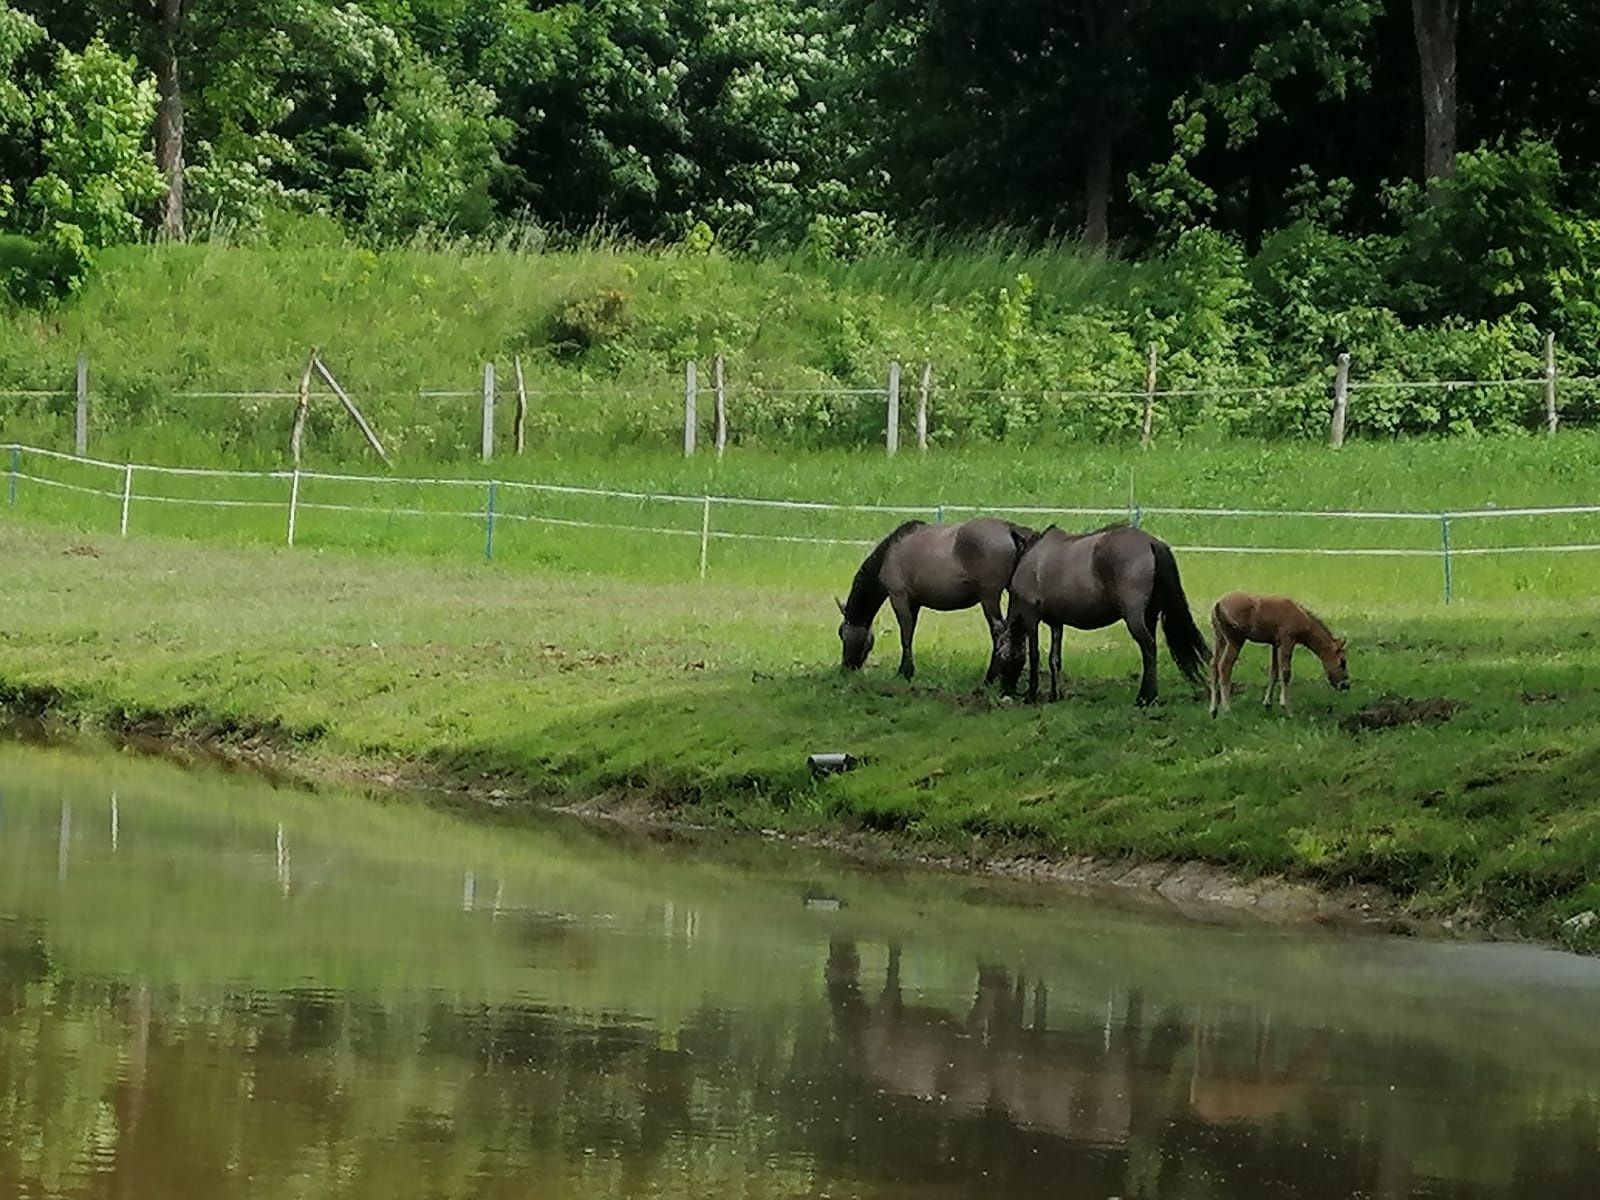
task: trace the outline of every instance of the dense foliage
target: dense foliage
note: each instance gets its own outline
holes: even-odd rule
[[[1535,374],[1544,332],[1559,335],[1567,369],[1600,369],[1600,198],[1591,164],[1600,157],[1600,11],[1572,0],[1334,0],[1206,0],[1176,7],[1143,0],[665,0],[140,0],[0,0],[0,223],[0,286],[16,303],[41,303],[75,289],[97,248],[150,233],[278,244],[319,220],[359,243],[388,244],[422,233],[479,239],[513,229],[534,247],[592,232],[735,254],[795,252],[816,266],[888,255],[939,255],[975,237],[1152,260],[1130,289],[1097,303],[1058,295],[1040,274],[938,299],[989,327],[976,382],[992,388],[1129,384],[1148,342],[1158,344],[1167,377],[1221,384],[1302,381],[1349,347],[1372,375],[1494,376]],[[1379,428],[1478,428],[1524,421],[1516,404],[1477,405],[1461,396],[1396,408]],[[989,403],[968,414],[974,427],[1000,434],[1030,414]],[[1257,424],[1296,425],[1296,401],[1285,411],[1251,409]],[[570,338],[552,340],[552,355],[580,360]]]

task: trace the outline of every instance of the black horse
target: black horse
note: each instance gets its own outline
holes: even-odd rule
[[[1036,535],[1032,530],[1001,519],[978,517],[956,525],[931,525],[917,519],[903,523],[876,546],[857,570],[847,601],[837,602],[842,618],[838,632],[842,645],[842,667],[850,671],[862,667],[874,643],[871,622],[886,600],[890,601],[899,624],[902,652],[898,673],[910,680],[915,671],[912,647],[919,610],[954,611],[981,605],[988,626],[991,655],[985,683],[997,676],[998,661],[992,650],[1002,625],[1001,596],[1011,579],[1022,552]]]
[[[1086,534],[1070,534],[1051,526],[1030,543],[1019,560],[1011,581],[1009,614],[995,646],[1003,692],[1014,695],[1021,671],[1024,645],[1029,659],[1029,701],[1037,700],[1039,665],[1038,625],[1042,622],[1051,628],[1051,700],[1059,699],[1063,626],[1095,630],[1122,620],[1141,651],[1144,667],[1136,703],[1147,706],[1157,698],[1155,626],[1160,619],[1173,659],[1189,680],[1200,685],[1211,653],[1189,610],[1172,550],[1167,544],[1138,529],[1120,523]]]

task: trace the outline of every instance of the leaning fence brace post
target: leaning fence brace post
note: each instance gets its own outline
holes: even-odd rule
[[[925,359],[919,380],[916,417],[916,427],[917,447],[920,452],[926,452],[928,441],[928,408],[931,390],[932,362]]]
[[[126,464],[124,474],[124,485],[122,494],[119,536],[126,538],[128,531],[134,468],[133,464]]]
[[[897,453],[899,446],[900,388],[901,367],[899,361],[891,361],[889,368],[887,395],[886,451],[891,457]]]
[[[1545,342],[1544,389],[1545,395],[1547,433],[1553,436],[1557,431],[1559,421],[1557,403],[1557,374],[1555,352],[1555,332],[1547,332]]]
[[[684,422],[683,438],[684,456],[689,457],[695,453],[697,430],[697,364],[695,360],[689,360],[685,365]]]
[[[15,507],[16,502],[20,455],[20,448],[14,444],[10,449],[9,456],[8,502],[11,507]]]
[[[293,547],[295,543],[298,501],[301,478],[301,473],[298,466],[293,469],[291,484],[288,513],[286,543],[288,547]]]
[[[76,394],[75,451],[79,457],[87,455],[88,443],[89,396],[88,391],[88,357],[86,352],[80,352],[77,357],[76,372]]]
[[[714,358],[715,444],[716,457],[720,460],[724,455],[727,438],[727,416],[725,390],[724,361],[723,355],[719,353]]]
[[[699,578],[703,581],[707,577],[711,508],[712,501],[710,495],[703,497],[702,526],[700,543]]]
[[[492,459],[494,442],[495,374],[495,366],[493,362],[484,362],[482,392],[483,396],[482,413],[482,461],[487,462]]]
[[[1348,352],[1341,352],[1337,357],[1332,414],[1330,419],[1329,442],[1330,446],[1336,448],[1341,447],[1345,439],[1346,418],[1347,414],[1350,356]]]
[[[1450,519],[1448,514],[1441,514],[1441,527],[1444,601],[1447,604],[1451,603],[1453,594],[1453,584],[1450,533]]]
[[[1148,349],[1145,383],[1145,403],[1143,413],[1141,436],[1141,448],[1148,448],[1152,439],[1153,415],[1157,376],[1157,345],[1152,341]]]
[[[497,481],[492,480],[488,483],[486,506],[484,555],[486,560],[492,561],[494,548],[494,536],[496,512]]]

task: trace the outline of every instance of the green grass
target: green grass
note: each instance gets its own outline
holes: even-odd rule
[[[1074,634],[1068,648],[1069,699],[1041,709],[1000,706],[974,689],[986,653],[972,613],[925,618],[915,685],[894,681],[886,649],[860,677],[840,677],[830,595],[843,591],[860,551],[738,541],[715,544],[706,583],[696,582],[698,541],[502,523],[494,564],[483,564],[480,519],[308,514],[297,550],[276,549],[283,511],[135,504],[130,539],[115,538],[116,503],[22,484],[16,520],[0,525],[0,600],[10,615],[0,635],[0,682],[58,690],[62,709],[91,722],[146,712],[210,728],[280,722],[313,760],[413,762],[456,772],[506,774],[549,796],[638,789],[697,818],[741,826],[886,830],[907,841],[958,849],[1014,844],[1129,859],[1198,858],[1238,872],[1387,885],[1424,912],[1466,909],[1548,935],[1556,918],[1600,902],[1592,867],[1600,851],[1600,700],[1587,555],[1459,559],[1456,604],[1441,604],[1438,560],[1182,556],[1185,584],[1197,613],[1229,586],[1289,591],[1313,603],[1350,642],[1356,691],[1334,695],[1302,660],[1293,719],[1263,714],[1244,697],[1233,719],[1214,723],[1163,660],[1165,703],[1152,713],[1132,709],[1136,656],[1121,633]],[[1118,450],[909,457],[731,455],[725,462],[541,457],[519,465],[532,477],[738,495],[1124,504],[1130,465],[1144,502],[1421,508],[1580,502],[1600,495],[1593,438],[1318,448],[1192,443],[1139,456]],[[1436,525],[1150,519],[1147,525],[1178,543],[1281,539],[1280,545],[1436,545]],[[1338,722],[1353,709],[1389,692],[1463,702],[1451,722],[1352,736]],[[756,510],[727,516],[752,532],[792,529],[875,537],[893,518],[878,514],[831,518]],[[1457,525],[1455,540],[1597,540],[1584,518]],[[806,776],[805,753],[835,747],[867,755],[870,766],[820,784]],[[545,499],[546,511],[602,516],[580,501]],[[1264,664],[1249,654],[1238,677],[1249,681]],[[213,485],[176,478],[160,482],[172,490]]]

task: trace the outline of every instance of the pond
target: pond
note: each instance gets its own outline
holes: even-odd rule
[[[1530,948],[1351,936],[1241,924],[1203,924],[1041,889],[929,874],[869,872],[790,846],[633,835],[574,822],[465,810],[419,799],[298,790],[125,754],[0,743],[0,1196],[235,1197],[1396,1197],[1591,1197],[1600,1174],[1600,963]]]

